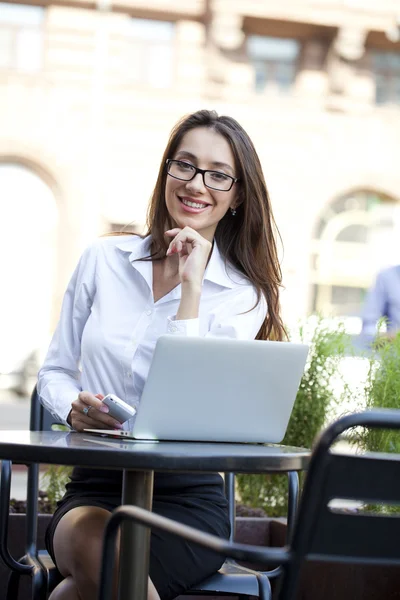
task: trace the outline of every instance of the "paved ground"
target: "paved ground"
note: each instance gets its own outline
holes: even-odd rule
[[[29,427],[29,398],[21,398],[11,392],[0,390],[0,430],[11,429],[25,429]]]

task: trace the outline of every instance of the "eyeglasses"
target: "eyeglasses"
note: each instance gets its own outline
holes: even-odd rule
[[[183,181],[191,181],[199,172],[202,176],[204,185],[208,188],[219,191],[229,191],[232,187],[239,179],[218,171],[210,170],[204,170],[196,167],[186,162],[178,160],[166,159],[167,173],[174,178]]]

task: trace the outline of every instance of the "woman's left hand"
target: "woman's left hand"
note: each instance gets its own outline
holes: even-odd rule
[[[205,270],[212,246],[210,242],[189,226],[182,229],[176,228],[166,231],[165,235],[173,238],[167,250],[167,257],[178,253],[179,261],[179,271],[180,279],[182,284],[189,283],[201,287]]]

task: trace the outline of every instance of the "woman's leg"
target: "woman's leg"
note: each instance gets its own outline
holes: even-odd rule
[[[58,585],[51,595],[49,600],[97,600],[104,530],[110,515],[108,511],[99,507],[89,506],[83,506],[72,509],[62,517],[55,531],[53,542],[54,551],[58,567],[65,580]],[[157,591],[149,579],[149,587],[148,600],[160,600]],[[118,555],[114,564],[118,565]]]
[[[50,600],[81,600],[80,596],[79,596],[74,582],[71,576],[68,576],[55,588],[50,596]]]
[[[49,600],[81,600],[72,577],[68,576],[56,587],[51,595]],[[158,593],[155,587],[150,578],[149,577],[148,584],[148,600],[160,600]]]

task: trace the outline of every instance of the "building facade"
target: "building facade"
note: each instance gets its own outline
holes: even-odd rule
[[[398,0],[232,0],[123,0],[115,6],[112,0],[55,2],[37,0],[33,3],[0,3],[0,218],[2,254],[0,275],[5,281],[14,275],[14,295],[0,301],[0,328],[11,336],[17,326],[29,332],[27,346],[35,345],[54,328],[65,286],[82,250],[94,237],[128,223],[142,224],[165,144],[172,126],[182,115],[201,108],[212,108],[236,118],[252,136],[262,162],[284,248],[281,253],[285,288],[282,294],[285,320],[290,323],[312,311],[357,318],[364,294],[380,266],[400,261],[400,6]]]

